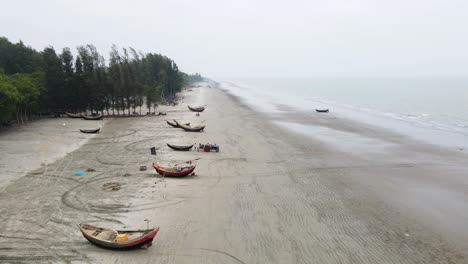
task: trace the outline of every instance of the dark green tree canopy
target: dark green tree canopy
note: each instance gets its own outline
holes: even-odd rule
[[[108,65],[95,46],[89,44],[77,47],[76,59],[69,48],[64,48],[59,54],[50,46],[39,52],[25,45],[21,41],[15,44],[0,36],[0,119],[2,123],[15,117],[20,122],[35,114],[43,112],[62,112],[105,111],[108,113],[117,114],[134,111],[145,104],[151,110],[158,102],[179,92],[184,84],[189,81],[198,81],[202,77],[198,74],[191,76],[179,71],[177,64],[169,58],[159,54],[138,52],[133,48],[123,48],[119,50],[115,44],[111,47]]]

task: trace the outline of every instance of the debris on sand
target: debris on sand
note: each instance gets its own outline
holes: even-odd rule
[[[89,168],[85,171],[90,172],[95,172],[96,170],[92,168]]]
[[[122,185],[123,184],[111,182],[109,183],[105,183],[101,188],[102,191],[117,191],[121,189]]]

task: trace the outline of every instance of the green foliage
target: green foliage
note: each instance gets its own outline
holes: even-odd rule
[[[10,78],[10,83],[15,87],[19,94],[19,102],[23,103],[27,103],[31,102],[35,100],[39,97],[41,91],[36,81],[36,80],[32,74],[24,74],[16,73],[18,74],[11,75]]]
[[[10,81],[8,77],[2,74],[0,77],[0,123],[4,124],[3,123],[11,119],[15,111],[15,106],[20,100],[20,95],[18,91]]]
[[[61,54],[57,54],[53,47],[46,47],[42,52],[38,52],[20,42],[15,44],[10,42],[5,38],[0,38],[0,121],[10,120],[14,115],[19,123],[36,112],[63,111],[77,112],[86,111],[100,111],[107,110],[107,112],[134,111],[145,103],[150,108],[155,106],[158,102],[179,92],[184,84],[194,78],[180,71],[174,61],[162,55],[152,53],[144,54],[132,48],[123,48],[120,52],[115,45],[111,48],[109,64],[107,66],[104,59],[93,45],[78,46],[76,59],[69,48],[64,48]]]
[[[0,36],[0,66],[6,74],[23,73],[31,73],[37,70],[41,65],[41,57],[39,53],[31,48],[26,46],[21,42],[14,44],[8,41],[8,39]]]
[[[64,84],[65,86],[65,77],[61,60],[55,51],[53,47],[46,47],[42,53],[43,59],[44,70],[45,76],[44,76],[47,98],[46,104],[47,108],[56,111],[62,111],[66,108],[65,95]]]

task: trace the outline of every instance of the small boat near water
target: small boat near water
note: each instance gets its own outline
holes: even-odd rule
[[[76,114],[68,113],[70,112],[65,112],[66,115],[70,118],[81,118],[82,116],[80,113]]]
[[[206,109],[205,108],[204,106],[196,107],[192,107],[188,105],[187,107],[192,111],[195,112],[202,112]]]
[[[171,121],[167,120],[165,120],[167,123],[169,125],[176,128],[180,128],[180,127],[177,121],[175,120]],[[187,123],[184,125],[189,126],[190,126],[190,123]]]
[[[206,125],[193,126],[195,127],[193,127],[178,123],[176,122],[178,121],[174,120],[178,125],[178,127],[182,128],[184,131],[189,132],[200,132],[204,130],[205,126]]]
[[[121,250],[126,250],[140,248],[148,248],[152,246],[152,242],[154,238],[157,234],[160,228],[158,227],[144,230],[126,231],[107,229],[94,226],[87,224],[80,224],[79,227],[82,234],[88,241],[97,246],[108,249]]]
[[[101,128],[96,128],[98,129],[80,129],[81,132],[84,133],[92,134],[99,133],[100,129]]]
[[[196,166],[194,165],[187,166],[183,167],[177,166],[171,167],[167,167],[161,166],[155,163],[152,164],[157,173],[163,176],[168,177],[183,177],[188,175],[194,171]]]
[[[102,115],[92,116],[82,115],[84,114],[80,115],[86,120],[99,120],[103,119],[103,116]]]
[[[193,146],[194,145],[184,146],[172,145],[167,143],[167,146],[172,149],[178,151],[189,151]]]
[[[323,113],[328,113],[329,111],[329,109],[316,109],[315,108],[316,112]]]

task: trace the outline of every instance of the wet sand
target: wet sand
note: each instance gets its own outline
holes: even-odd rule
[[[78,149],[46,167],[42,167],[6,185],[0,195],[0,262],[5,263],[467,263],[468,248],[467,221],[466,154],[417,143],[399,135],[337,118],[332,115],[291,114],[287,111],[272,118],[256,113],[235,98],[218,89],[205,87],[183,92],[184,98],[178,106],[161,108],[157,111],[167,111],[167,116],[115,119],[108,121],[100,134],[91,138]],[[161,228],[150,249],[125,252],[114,252],[95,247],[82,237],[76,225],[83,222],[115,228],[146,228],[145,218]],[[182,161],[201,157],[197,162],[196,176],[179,179],[156,177],[150,162]],[[213,142],[220,145],[220,153],[176,152],[166,147],[165,143],[183,144]],[[207,126],[203,133],[188,133],[168,126],[163,119],[175,119],[195,124],[204,122]],[[209,105],[199,118],[186,109],[186,105]],[[103,190],[103,185],[113,182],[122,188],[116,191]],[[81,177],[74,177],[74,171],[95,168]],[[151,156],[149,149],[152,145],[158,148],[156,156]],[[294,133],[286,127],[301,125]],[[148,171],[139,171],[140,164],[148,166]]]

